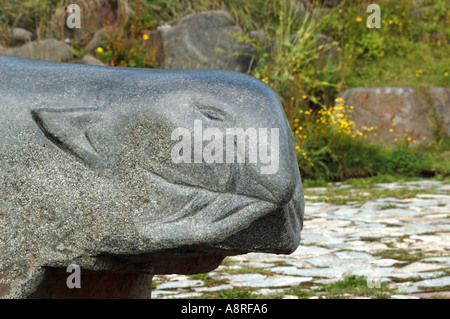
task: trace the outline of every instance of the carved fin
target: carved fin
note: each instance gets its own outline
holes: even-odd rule
[[[38,109],[31,111],[33,118],[46,137],[56,145],[63,150],[74,156],[89,166],[97,166],[101,161],[101,157],[92,142],[87,131],[88,128],[102,120],[101,112],[94,109],[67,109],[63,110],[47,109]]]

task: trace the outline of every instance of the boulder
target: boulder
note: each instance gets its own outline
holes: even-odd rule
[[[16,27],[11,29],[11,37],[14,41],[19,42],[27,42],[32,40],[35,38],[33,33],[29,31],[22,28],[21,28]]]
[[[386,142],[393,142],[411,138],[410,142],[425,143],[433,138],[433,123],[431,114],[425,99],[415,90],[409,87],[384,87],[380,88],[352,88],[339,95],[347,106],[353,106],[352,118],[356,125],[355,129],[366,134],[369,140],[380,140]]]
[[[428,93],[430,98],[431,103],[433,107],[437,117],[443,133],[446,137],[450,137],[450,87],[433,87],[428,89]]]
[[[83,64],[94,65],[101,66],[105,66],[105,64],[96,58],[89,54],[87,54],[83,56],[83,58],[79,61]]]
[[[2,52],[2,54],[7,55],[25,58],[46,60],[50,61],[61,62],[65,62],[71,60],[73,57],[70,46],[63,42],[51,38],[38,41],[33,41],[18,47],[8,49]]]
[[[223,69],[241,72],[246,72],[250,70],[255,52],[252,46],[246,43],[241,39],[243,34],[241,29],[235,22],[229,13],[221,10],[216,11],[207,11],[188,15],[167,25],[160,26],[156,33],[151,34],[149,38],[158,40],[158,59],[163,68],[170,69],[198,69],[202,68],[215,69]]]

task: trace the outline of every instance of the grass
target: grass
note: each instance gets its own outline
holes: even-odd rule
[[[216,299],[254,299],[259,298],[262,296],[260,294],[256,294],[249,291],[243,290],[231,289],[227,289],[229,290],[223,290],[217,293],[214,297]]]
[[[416,87],[439,86],[449,86],[449,77],[445,75],[449,70],[450,58],[447,52],[450,29],[449,3],[444,0],[425,1],[421,6],[434,5],[418,18],[411,14],[418,6],[407,0],[393,1],[384,1],[381,7],[381,14],[382,20],[380,29],[367,29],[365,25],[365,1],[344,1],[339,10],[328,15],[321,31],[331,36],[338,41],[343,49],[342,69],[343,73],[342,88],[365,86],[370,83],[372,87],[381,86],[411,86]],[[430,58],[423,63],[425,56]]]
[[[427,257],[420,251],[416,251],[414,252],[410,250],[404,249],[388,249],[390,250],[386,250],[379,252],[377,252],[372,255],[377,256],[378,256],[382,258],[399,260],[400,261],[404,261],[408,263],[406,264],[402,264],[402,266],[406,266],[408,264],[419,261],[424,258]]]
[[[331,183],[320,180],[309,180],[303,181],[304,193],[308,200],[314,202],[325,202],[338,205],[345,205],[351,203],[355,203],[362,204],[368,201],[372,201],[377,199],[390,197],[398,199],[404,199],[413,198],[421,193],[433,192],[435,188],[433,187],[427,189],[413,188],[404,183],[411,181],[419,181],[424,179],[413,176],[405,176],[381,174],[373,177],[363,178],[355,178],[346,180],[341,183]],[[392,189],[380,187],[378,183],[391,183],[394,182],[398,183],[400,187]],[[378,209],[383,210],[396,208],[396,204],[387,204],[379,207]],[[441,181],[445,184],[450,180],[448,177],[444,178],[441,175],[434,179]],[[315,187],[321,187],[320,192],[315,191]]]
[[[363,277],[351,276],[346,276],[345,278],[330,284],[323,284],[318,287],[312,288],[314,283],[303,283],[298,286],[291,287],[280,292],[265,295],[256,293],[251,289],[236,288],[205,293],[200,296],[194,297],[191,299],[280,299],[287,295],[297,296],[301,299],[308,299],[314,296],[320,296],[321,299],[346,299],[352,297],[368,297],[378,299],[385,299],[390,297],[396,290],[390,288],[386,283],[380,282],[373,282],[373,287],[369,284],[367,279]]]
[[[261,268],[257,268],[249,266],[243,266],[236,269],[232,269],[228,268],[226,271],[222,272],[227,275],[244,274],[253,274],[255,273],[267,276],[269,276],[273,274],[271,271]]]
[[[397,206],[392,204],[387,204],[389,205],[384,205],[378,208],[381,210],[392,209],[397,208]]]
[[[349,203],[356,202],[362,204],[368,201],[372,201],[381,198],[393,197],[394,198],[401,199],[414,198],[416,195],[424,192],[423,190],[417,189],[402,188],[398,189],[389,189],[375,188],[368,185],[366,187],[352,188],[352,192],[349,192],[349,189],[332,186],[327,187],[326,190],[316,197],[312,197],[307,200],[314,202],[325,202],[337,205],[345,205]],[[304,192],[306,196],[313,196],[317,194],[305,188]],[[383,209],[395,208],[393,207],[388,207],[384,206]]]
[[[378,289],[375,285],[371,289],[367,279],[363,277],[353,276],[348,276],[343,279],[335,282],[331,284],[325,285],[317,290],[317,291],[325,293],[325,297],[331,299],[343,298],[350,297],[369,297],[373,298],[380,299],[388,298],[393,292],[386,283],[381,282]]]

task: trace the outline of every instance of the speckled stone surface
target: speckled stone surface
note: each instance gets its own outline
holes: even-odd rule
[[[38,61],[0,55],[0,251],[0,298],[24,298],[33,293],[45,277],[49,269],[65,269],[70,263],[78,264],[82,270],[150,274],[206,272],[217,267],[225,256],[253,252],[288,254],[298,247],[303,219],[303,195],[292,134],[278,98],[269,86],[247,75],[228,71],[212,70],[175,71],[102,67]],[[192,131],[194,120],[201,120],[204,128],[279,128],[279,166],[276,174],[260,174],[261,163],[173,163],[171,149],[177,141],[170,140],[174,128],[182,127]]]

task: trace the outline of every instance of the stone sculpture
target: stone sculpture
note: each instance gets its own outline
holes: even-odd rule
[[[39,61],[0,55],[0,279],[0,298],[63,297],[67,279],[66,267],[73,263],[82,268],[82,287],[90,287],[90,292],[67,294],[73,297],[148,297],[148,281],[153,274],[207,272],[218,266],[225,256],[257,251],[284,254],[291,253],[298,246],[304,211],[303,195],[292,133],[276,93],[264,83],[248,75],[220,70],[158,70],[106,67]],[[212,162],[198,156],[199,149],[206,155],[217,133],[224,132],[223,140],[239,143],[238,137],[228,140],[227,128],[241,128],[246,132],[257,131],[257,145],[250,143],[243,153],[235,152],[232,161]],[[269,163],[261,157],[252,162],[253,151],[266,143],[267,154],[278,154],[277,163],[268,171]],[[176,132],[193,134],[192,161],[180,160],[189,150],[177,150],[185,135],[176,136]],[[113,289],[116,282],[123,290],[107,294],[104,290]],[[199,123],[203,131],[203,140],[197,141]],[[279,135],[262,134],[275,129]],[[222,151],[217,148],[210,154],[215,156]],[[110,284],[94,287],[103,281]],[[216,134],[205,138],[207,132]]]

